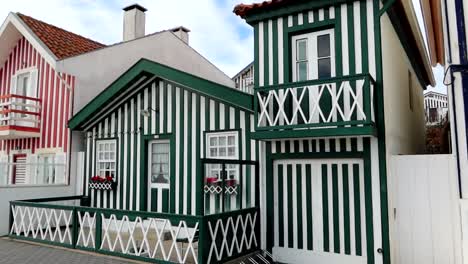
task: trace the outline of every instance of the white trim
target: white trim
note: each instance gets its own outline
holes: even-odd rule
[[[205,136],[206,144],[206,154],[207,158],[211,158],[216,159],[216,158],[229,159],[238,159],[239,157],[239,131],[235,130],[237,131],[230,131],[210,132],[206,132],[206,138]],[[210,146],[210,138],[212,138],[217,137],[218,139],[221,137],[226,137],[226,141],[229,136],[234,136],[235,140],[235,142],[233,146],[235,147],[235,155],[229,158],[227,148],[232,145],[229,145],[227,142],[226,149],[226,157],[220,157],[219,155],[213,156],[211,154],[209,150],[211,149],[209,148],[214,146]],[[215,147],[219,150],[219,144]]]
[[[323,252],[317,252],[305,250],[280,248],[278,247],[273,247],[273,252],[274,260],[277,261],[287,263],[302,263],[333,264],[340,264],[344,263],[349,264],[363,264],[367,263],[367,258],[362,256],[340,255],[331,253]]]

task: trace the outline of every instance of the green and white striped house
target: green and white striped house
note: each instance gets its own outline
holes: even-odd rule
[[[180,68],[195,68],[208,62],[174,55],[168,61],[141,59],[81,109],[68,123],[75,136],[80,135],[84,153],[84,191],[80,205],[40,205],[31,201],[12,202],[12,236],[35,240],[47,240],[51,243],[146,261],[162,263],[220,263],[263,249],[259,262],[268,259],[284,263],[339,263],[362,264],[397,263],[393,235],[396,223],[395,198],[392,191],[396,184],[387,167],[390,155],[420,153],[424,147],[424,123],[423,89],[434,82],[424,43],[410,0],[272,0],[257,4],[235,6],[234,12],[254,28],[254,80],[253,95],[212,79],[208,71],[203,76]],[[27,215],[42,212],[55,220],[44,234],[36,230]],[[59,239],[55,238],[52,232],[59,232]]]
[[[272,252],[274,260],[287,263],[390,263],[396,254],[392,246],[392,234],[394,214],[391,176],[386,169],[389,154],[412,154],[422,152],[424,145],[424,122],[422,93],[426,86],[433,83],[433,78],[411,1],[348,0],[286,1],[278,0],[249,5],[238,5],[233,11],[254,28],[255,74],[254,96],[255,130],[251,137],[260,141],[260,153],[262,196],[265,202],[261,209],[264,247]]]

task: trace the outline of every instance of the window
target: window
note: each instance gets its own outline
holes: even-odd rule
[[[334,30],[332,29],[298,35],[292,37],[293,61],[293,81],[300,81],[332,77],[335,75],[334,58]]]
[[[239,159],[239,150],[238,131],[231,131],[233,132],[208,133],[206,138],[207,144],[207,157],[213,159]],[[227,179],[237,179],[238,173],[238,166],[234,164],[228,164],[226,168],[227,174]],[[209,176],[220,178],[222,169],[220,164],[210,164],[208,167],[209,172]]]
[[[150,143],[150,184],[162,187],[166,187],[169,188],[170,178],[170,145],[168,141],[154,141]]]
[[[96,142],[97,153],[96,151],[96,174],[100,176],[105,177],[109,176],[111,177],[115,177],[116,167],[116,140],[100,140]]]
[[[40,184],[53,184],[56,182],[55,155],[56,154],[40,154],[38,155],[37,176],[37,183]]]

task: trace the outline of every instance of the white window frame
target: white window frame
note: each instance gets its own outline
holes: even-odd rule
[[[306,52],[307,60],[301,60],[308,62],[307,76],[308,80],[319,79],[318,74],[318,63],[319,59],[330,58],[331,68],[331,77],[336,76],[336,70],[335,59],[336,55],[335,50],[335,33],[334,29],[328,29],[324,30],[316,31],[313,32],[297,35],[291,37],[292,57],[291,61],[293,82],[297,82],[297,76],[298,72],[297,65],[299,61],[297,59],[297,42],[300,41],[307,40],[307,50]],[[317,49],[318,45],[318,37],[326,34],[330,35],[330,56],[323,57],[319,57]]]
[[[171,180],[171,149],[170,140],[162,139],[160,140],[154,140],[150,141],[148,149],[148,185],[150,189],[157,188],[164,189],[168,189],[170,188]],[[167,144],[169,145],[168,158],[169,156],[168,163],[168,170],[169,182],[167,183],[152,183],[151,179],[152,167],[152,144],[155,144],[153,143],[160,144]],[[151,205],[150,203],[147,205]],[[179,165],[178,163],[177,166]]]
[[[114,163],[113,171],[112,169],[107,170],[106,168],[104,171],[108,171],[113,172],[113,179],[116,180],[117,176],[117,140],[115,139],[108,139],[102,140],[98,139],[100,140],[96,140],[96,152],[95,165],[96,163],[95,173],[96,174],[92,176],[98,175],[101,176],[107,176],[105,175],[101,175],[101,170],[99,165],[102,163]],[[100,145],[105,145],[110,143],[110,147],[113,143],[114,144],[114,148],[113,150],[114,154],[114,158],[112,159],[113,158],[106,159],[105,157],[102,161],[99,157],[100,151]],[[104,150],[104,155],[109,152],[109,157],[112,152],[112,149],[108,150],[110,151]]]
[[[37,154],[37,169],[36,180],[38,184],[51,185],[56,184],[57,177],[56,173],[56,162],[55,164],[56,154],[54,153],[40,153],[42,154]],[[49,170],[52,174],[52,180],[49,176],[47,183],[44,178],[44,174],[45,167],[44,158],[48,158],[51,163],[49,163]],[[39,181],[40,178],[40,183]]]
[[[239,140],[240,135],[239,131],[224,131],[220,132],[206,132],[206,157],[210,159],[221,159],[234,160],[239,159],[240,155],[240,151]],[[239,180],[239,165],[227,164],[226,169],[229,178],[230,172],[234,173],[234,179]],[[207,176],[215,176],[210,172],[214,171],[218,171],[217,176],[220,177],[221,168],[221,164],[208,164],[208,172]],[[212,138],[217,138],[217,143],[221,137],[226,137],[226,146],[220,147],[219,145],[215,146],[211,146],[210,143]],[[226,156],[224,157],[219,156],[219,148],[225,148]],[[233,145],[228,145],[228,137],[233,135],[235,139]],[[229,151],[230,146],[235,148],[235,154],[232,156],[227,156]],[[211,155],[211,149],[216,147],[218,155]]]
[[[37,97],[37,91],[38,81],[37,83],[38,76],[37,71],[38,71],[36,67],[32,67],[24,69],[23,69],[16,71],[13,77],[11,78],[15,79],[12,82],[13,84],[11,88],[11,93],[13,94],[17,94],[20,83],[20,77],[23,76],[28,76],[28,86],[26,91],[24,91],[24,96],[33,97],[33,98]],[[29,94],[27,93],[32,92]]]

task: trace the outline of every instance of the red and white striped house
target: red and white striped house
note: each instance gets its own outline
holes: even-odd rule
[[[70,156],[68,152],[70,145],[70,132],[66,125],[72,113],[75,76],[57,70],[57,61],[74,56],[100,48],[104,45],[19,13],[10,13],[0,29],[0,186],[68,184],[67,161]]]

